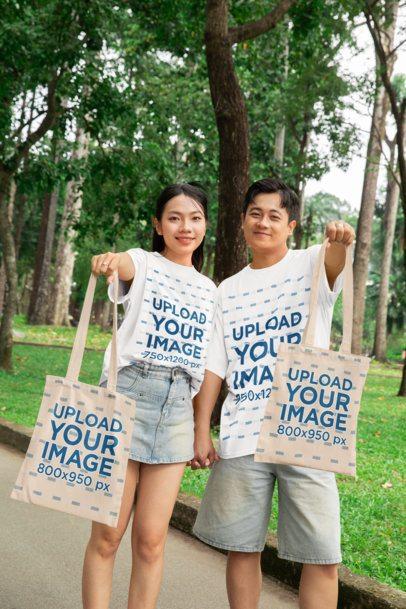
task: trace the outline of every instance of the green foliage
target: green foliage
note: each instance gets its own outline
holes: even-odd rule
[[[243,90],[247,92],[247,104],[250,122],[252,157],[252,173],[254,178],[273,173],[282,176],[288,183],[297,188],[301,180],[318,179],[328,171],[332,161],[343,167],[347,165],[357,143],[356,130],[346,122],[344,111],[349,105],[349,96],[361,83],[353,82],[340,68],[338,59],[340,48],[344,45],[354,45],[352,37],[352,27],[355,14],[346,3],[329,2],[330,10],[326,10],[326,2],[310,2],[306,0],[297,3],[289,13],[289,18],[271,32],[239,46],[236,51],[236,63]],[[276,130],[283,125],[286,129],[284,164],[279,168],[273,157]],[[308,144],[303,146],[307,136]]]
[[[332,194],[324,192],[320,192],[307,198],[306,197],[303,221],[304,241],[304,248],[314,243],[319,243],[323,240],[324,232],[327,223],[334,219],[341,219],[352,224],[356,227],[355,218],[351,217],[353,213],[348,203]]]
[[[125,4],[119,0],[112,3],[105,0],[96,0],[89,4],[83,0],[48,0],[39,4],[34,2],[18,2],[8,0],[3,8],[0,30],[0,77],[0,137],[2,144],[0,151],[2,159],[5,163],[13,153],[18,142],[19,132],[15,119],[28,92],[36,92],[38,99],[35,103],[35,114],[42,118],[46,109],[44,97],[46,93],[45,89],[50,81],[57,80],[58,98],[69,96],[72,91],[79,92],[85,70],[95,59],[102,46],[103,41],[108,42],[110,38],[109,28],[115,28],[120,15]]]

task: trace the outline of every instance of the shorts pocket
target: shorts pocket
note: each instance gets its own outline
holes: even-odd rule
[[[131,366],[127,366],[123,368],[118,372],[117,381],[117,389],[119,392],[122,391],[128,392],[132,390],[140,374],[140,372],[136,370]]]

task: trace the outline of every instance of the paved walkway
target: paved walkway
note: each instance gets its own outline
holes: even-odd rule
[[[0,606],[4,609],[81,609],[81,592],[80,588],[82,560],[89,532],[89,521],[51,510],[11,500],[9,496],[23,458],[22,453],[0,444],[1,495],[0,504],[1,540],[0,577]],[[174,529],[170,529],[166,550],[166,569],[158,609],[228,609],[225,587],[225,557],[194,539]],[[131,556],[129,535],[125,534],[116,562],[111,609],[126,609],[126,592],[128,586]],[[297,607],[296,594],[266,576],[260,607],[264,609],[293,609]]]

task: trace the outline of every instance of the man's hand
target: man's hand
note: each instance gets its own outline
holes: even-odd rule
[[[210,434],[210,430],[201,431],[197,430],[195,431],[194,448],[194,457],[189,463],[192,469],[203,469],[207,467],[212,467],[213,464],[220,459],[214,447]]]
[[[355,233],[353,228],[347,223],[343,221],[339,220],[335,220],[328,223],[325,230],[325,235],[329,240],[328,249],[334,242],[334,244],[338,243],[345,246],[350,245],[354,241],[355,237]]]
[[[330,289],[333,289],[334,283],[344,267],[346,254],[346,247],[352,244],[355,238],[355,233],[353,228],[346,222],[338,220],[328,222],[325,231],[325,235],[329,240],[326,250],[325,261],[325,269]]]

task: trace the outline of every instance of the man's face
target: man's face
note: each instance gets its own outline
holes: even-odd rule
[[[248,207],[245,215],[242,219],[242,225],[245,238],[248,246],[252,248],[253,252],[264,253],[268,251],[273,251],[283,247],[296,226],[296,221],[289,222],[288,214],[285,208],[282,208],[280,204],[281,200],[279,193],[261,193],[255,197]]]

